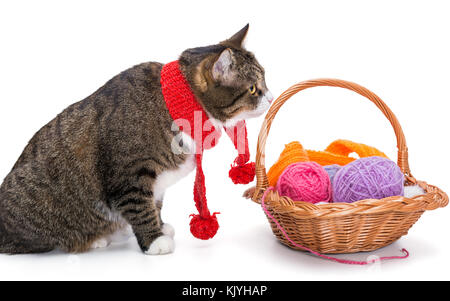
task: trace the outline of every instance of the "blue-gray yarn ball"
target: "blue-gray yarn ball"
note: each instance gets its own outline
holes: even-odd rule
[[[330,179],[331,183],[333,183],[333,181],[335,174],[343,167],[337,164],[332,164],[334,165],[330,165],[324,166],[324,168],[328,175]]]

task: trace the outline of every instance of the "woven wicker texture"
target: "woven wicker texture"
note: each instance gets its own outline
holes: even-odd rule
[[[408,162],[408,152],[404,135],[398,120],[392,112],[379,97],[367,89],[355,83],[334,79],[317,79],[298,83],[281,94],[274,102],[267,114],[259,134],[256,158],[256,170],[257,186],[251,192],[253,201],[260,203],[263,193],[269,187],[265,165],[265,148],[267,137],[274,119],[281,106],[296,93],[312,87],[322,86],[339,87],[351,90],[371,100],[382,112],[392,125],[397,139],[398,157],[398,165],[404,174],[408,185],[419,184],[427,193],[411,198],[397,196],[381,199],[371,199],[363,200],[352,203],[333,203],[316,205],[304,202],[295,202],[290,199],[272,191],[268,193],[265,202],[268,210],[286,231],[289,237],[296,243],[321,253],[351,253],[363,251],[371,251],[385,246],[395,241],[407,233],[414,223],[418,220],[425,210],[433,210],[440,207],[445,207],[448,203],[448,197],[442,190],[425,182],[416,180],[411,174]],[[268,218],[275,236],[284,244],[298,250],[285,238],[272,220]]]

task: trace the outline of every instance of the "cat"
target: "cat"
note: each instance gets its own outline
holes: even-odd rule
[[[160,76],[163,63],[147,62],[135,66],[118,74],[87,98],[70,106],[37,132],[32,138],[0,187],[0,253],[15,254],[48,252],[56,249],[74,253],[108,245],[110,237],[131,229],[141,250],[146,254],[156,255],[174,252],[173,238],[174,230],[169,224],[162,222],[160,213],[165,189],[196,168],[191,154],[184,152],[176,153],[171,150],[171,143],[181,130],[173,130],[173,121],[166,106],[161,88]],[[228,125],[239,120],[259,116],[267,110],[273,98],[265,83],[265,72],[252,53],[244,48],[243,43],[249,28],[248,24],[230,38],[215,45],[186,49],[178,58],[180,69],[199,102],[215,125]],[[192,144],[192,139],[183,135],[184,146]]]

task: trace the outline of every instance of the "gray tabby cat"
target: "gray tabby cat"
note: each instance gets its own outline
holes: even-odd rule
[[[0,253],[12,254],[45,252],[58,249],[68,252],[80,252],[109,244],[111,235],[131,227],[142,251],[148,254],[165,254],[173,251],[173,228],[161,221],[160,214],[165,189],[195,168],[192,154],[172,152],[171,142],[179,132],[171,130],[173,121],[165,104],[160,85],[160,72],[163,65],[155,62],[148,62],[133,67],[114,77],[89,97],[70,106],[35,134],[0,187]],[[216,124],[227,124],[233,121],[261,115],[269,107],[272,97],[265,84],[264,70],[252,54],[243,48],[242,43],[248,31],[248,25],[229,39],[216,45],[189,49],[183,52],[179,58],[180,68],[200,103]],[[191,138],[185,135],[182,142],[187,145],[192,144]]]

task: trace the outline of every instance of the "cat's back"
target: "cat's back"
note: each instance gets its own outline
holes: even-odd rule
[[[146,62],[134,66],[123,71],[108,81],[101,87],[91,95],[85,99],[69,107],[68,110],[72,107],[83,114],[83,111],[93,111],[96,115],[97,119],[101,122],[103,117],[112,117],[119,107],[125,107],[129,110],[136,109],[136,105],[145,106],[145,110],[156,105],[162,104],[162,96],[160,84],[160,74],[163,64],[156,62]],[[143,111],[143,106],[140,111]]]
[[[134,66],[123,71],[111,79],[89,97],[79,103],[79,104],[94,102],[100,102],[103,100],[110,103],[116,101],[116,98],[121,96],[122,93],[141,93],[145,95],[152,94],[161,90],[160,87],[160,75],[163,64],[156,62],[146,62]],[[127,99],[122,99],[120,100],[124,101]]]
[[[16,163],[13,169],[31,161],[35,162],[50,156],[56,156],[64,152],[72,151],[76,157],[82,157],[94,153],[96,141],[93,139],[100,136],[95,134],[103,128],[112,127],[113,124],[122,124],[131,116],[142,119],[141,115],[164,110],[164,103],[160,86],[160,74],[163,64],[156,62],[146,62],[134,66],[125,70],[112,78],[96,91],[84,99],[69,106],[39,130],[32,138]]]

